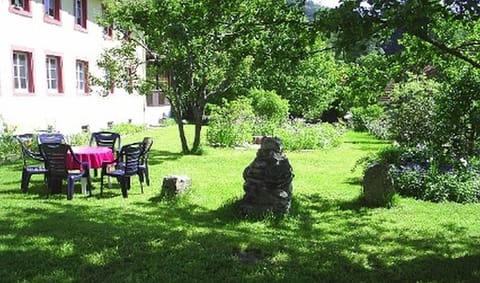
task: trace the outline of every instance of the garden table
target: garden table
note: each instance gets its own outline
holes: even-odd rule
[[[112,149],[107,147],[95,146],[75,146],[71,148],[79,161],[88,163],[91,169],[97,169],[102,167],[102,162],[110,161],[114,161],[114,155]],[[67,168],[73,170],[80,169],[78,163],[74,162],[72,157],[69,154],[67,157]],[[86,194],[86,179],[82,177],[82,193]]]

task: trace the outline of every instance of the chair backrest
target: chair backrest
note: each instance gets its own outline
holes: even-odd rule
[[[95,132],[91,134],[91,136],[89,144],[92,145],[95,143],[97,146],[101,146],[111,148],[114,153],[119,150],[120,150],[121,146],[121,141],[120,134],[113,132],[103,131],[99,131],[101,132]]]
[[[141,142],[129,144],[123,146],[120,153],[120,157],[124,164],[125,176],[132,176],[138,173],[140,163],[140,159],[144,151],[143,149],[143,145],[144,144]]]
[[[153,144],[153,138],[151,137],[144,137],[143,141],[142,142],[143,149],[143,153],[141,157],[141,164],[143,164],[147,162],[148,160],[148,155],[151,148]]]
[[[44,160],[40,152],[37,150],[38,148],[36,137],[34,134],[28,133],[27,134],[23,134],[17,135],[14,136],[16,140],[17,140],[21,147],[22,159],[25,167],[27,164],[27,160],[30,159],[43,162]]]
[[[67,161],[67,153],[70,152],[73,154],[70,145],[58,143],[43,143],[39,145],[40,147],[40,151],[45,161],[45,166],[48,171],[48,176],[53,177],[65,178],[68,176]]]
[[[38,135],[38,142],[39,144],[48,143],[56,143],[67,144],[66,139],[64,135],[60,133],[42,133]]]

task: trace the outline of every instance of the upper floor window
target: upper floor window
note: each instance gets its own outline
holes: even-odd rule
[[[11,5],[16,8],[22,10],[30,11],[30,5],[29,0],[11,0]]]
[[[85,0],[74,0],[74,11],[75,25],[85,29],[87,28],[87,1]]]
[[[20,51],[13,51],[13,81],[15,92],[24,93],[31,93],[34,91],[33,78],[33,70],[32,53],[28,52]]]
[[[10,0],[10,11],[19,14],[29,16],[31,16],[31,13],[30,0]]]
[[[77,60],[76,63],[76,86],[77,92],[82,93],[89,93],[88,80],[88,62]]]
[[[47,88],[49,92],[62,93],[63,93],[62,70],[62,62],[61,57],[57,56],[47,56],[46,59]]]
[[[46,18],[44,18],[48,21],[49,19],[57,21],[60,21],[60,0],[43,0],[44,6],[44,11]]]

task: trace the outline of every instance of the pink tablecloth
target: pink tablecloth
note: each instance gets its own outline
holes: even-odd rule
[[[102,168],[102,162],[107,161],[111,161],[115,158],[111,149],[107,147],[87,146],[81,146],[79,147],[71,147],[78,160],[84,162],[88,162],[88,163],[92,169],[97,168]],[[69,169],[79,169],[80,165],[73,161],[73,158],[70,156],[68,156],[67,165]]]

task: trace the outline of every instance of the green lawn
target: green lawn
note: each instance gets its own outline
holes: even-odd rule
[[[99,179],[94,180],[94,196],[89,198],[78,193],[68,202],[65,194],[46,197],[42,178],[34,175],[29,193],[20,193],[20,163],[5,165],[0,168],[0,282],[480,282],[480,206],[475,204],[433,203],[400,198],[396,206],[390,209],[362,207],[359,201],[361,171],[351,171],[357,159],[386,145],[364,134],[348,132],[341,147],[326,151],[286,152],[294,171],[292,210],[284,219],[251,220],[238,218],[232,208],[232,203],[243,195],[242,171],[255,158],[256,150],[206,148],[203,156],[180,156],[176,127],[155,129],[139,135],[124,137],[123,143],[140,140],[147,134],[155,138],[150,158],[152,184],[141,195],[137,177],[133,179],[128,199],[123,199],[117,185],[105,190],[103,198],[99,196]],[[174,200],[161,199],[160,192],[162,178],[170,174],[183,174],[192,177],[192,188],[184,197]]]

